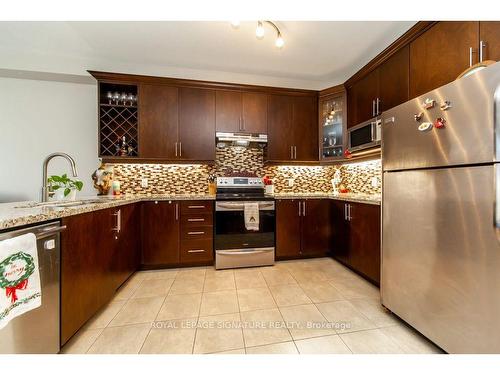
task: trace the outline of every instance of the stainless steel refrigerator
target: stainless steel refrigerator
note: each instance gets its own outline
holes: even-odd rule
[[[382,113],[382,149],[383,183],[382,214],[383,218],[381,292],[384,305],[448,353],[500,353],[500,163],[500,62]]]

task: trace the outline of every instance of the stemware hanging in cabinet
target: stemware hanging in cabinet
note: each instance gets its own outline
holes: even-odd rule
[[[336,158],[340,158],[343,156],[344,146],[344,110],[345,98],[343,92],[336,95],[330,96],[326,98],[320,99],[320,121],[321,151],[322,159]]]
[[[121,157],[132,158],[138,156],[138,108],[137,104],[138,98],[138,94],[137,85],[99,82],[99,153],[100,157]]]

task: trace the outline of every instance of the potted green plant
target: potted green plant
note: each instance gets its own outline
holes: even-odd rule
[[[83,182],[78,180],[73,180],[69,178],[66,173],[61,176],[53,175],[48,178],[48,185],[50,186],[50,190],[54,193],[54,200],[62,200],[64,199],[69,200],[75,200],[76,196],[76,191],[81,191],[83,186]]]

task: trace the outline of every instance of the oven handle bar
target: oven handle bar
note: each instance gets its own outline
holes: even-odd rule
[[[236,203],[228,202],[223,203],[221,202],[216,202],[216,211],[244,211],[244,207],[245,207],[244,203],[239,203],[241,202]],[[260,202],[258,203],[259,207],[259,210],[263,211],[267,211],[274,210],[275,208],[275,203],[273,202]]]

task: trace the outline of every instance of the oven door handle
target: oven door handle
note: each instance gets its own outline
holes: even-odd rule
[[[216,211],[228,210],[235,211],[243,211],[245,206],[241,203],[231,204],[233,203],[221,203],[217,202],[216,205]],[[274,202],[269,202],[271,203],[259,203],[259,210],[273,210],[274,208]],[[219,210],[220,207],[223,210]]]
[[[274,248],[270,248],[268,249],[256,250],[252,250],[250,249],[246,251],[230,251],[232,250],[227,251],[221,250],[217,250],[216,253],[222,255],[238,255],[257,254],[264,253],[274,251]]]

